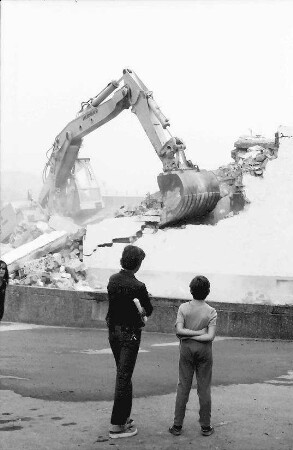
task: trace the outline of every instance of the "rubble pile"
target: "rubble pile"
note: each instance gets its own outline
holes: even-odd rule
[[[220,191],[221,197],[225,197],[227,195],[231,195],[241,193],[245,194],[244,191],[243,179],[242,177],[243,173],[239,164],[235,163],[229,163],[229,164],[221,166],[218,169],[214,170],[214,172],[220,184]]]
[[[40,258],[20,263],[16,266],[14,271],[11,275],[11,283],[21,285],[37,286],[62,289],[92,290],[86,280],[87,276],[86,268],[83,262],[83,249],[82,240],[85,233],[85,229],[82,229],[72,237],[69,236],[63,248],[58,252],[48,254]]]
[[[123,205],[115,212],[114,216],[118,218],[121,217],[144,216],[147,222],[153,222],[158,223],[160,219],[161,212],[163,207],[162,196],[160,191],[153,194],[147,193],[143,200],[138,206],[130,207]]]
[[[278,135],[276,132],[275,141],[269,140],[260,135],[252,136],[241,136],[234,144],[234,148],[231,152],[231,156],[235,162],[241,169],[242,173],[248,173],[253,176],[263,176],[268,161],[277,158],[278,154],[279,140]]]
[[[1,244],[1,253],[3,254],[12,249],[17,248],[27,243],[32,241],[44,233],[52,231],[48,223],[48,216],[44,210],[40,206],[37,202],[30,200],[31,201],[8,203],[2,207],[0,213],[0,228],[1,234],[0,238]]]
[[[22,245],[35,239],[39,236],[44,233],[45,229],[48,229],[48,225],[43,222],[42,221],[43,227],[40,222],[40,224],[36,223],[32,223],[23,221],[18,225],[16,227],[12,233],[9,238],[9,243],[12,248],[16,248]]]

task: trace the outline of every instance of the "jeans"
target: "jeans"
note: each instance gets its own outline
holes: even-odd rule
[[[124,425],[131,412],[132,406],[132,381],[131,381],[136,361],[141,339],[141,330],[116,325],[116,326],[109,330],[109,342],[115,359],[117,372],[116,373],[116,379],[114,401],[111,418],[111,425]]]
[[[196,373],[197,385],[197,392],[199,400],[200,409],[199,410],[199,421],[201,426],[210,426],[211,410],[211,390],[212,368],[212,343],[204,343],[189,339],[181,341],[180,346],[179,371],[179,377],[176,397],[175,410],[174,425],[182,426],[184,420],[186,408],[192,384],[194,373]]]

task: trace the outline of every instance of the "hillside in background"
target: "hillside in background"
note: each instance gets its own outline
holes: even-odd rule
[[[42,181],[41,176],[33,173],[23,172],[18,172],[8,171],[6,172],[1,172],[0,191],[0,201],[1,205],[8,202],[14,201],[23,200],[27,199],[27,193],[29,189],[32,194],[34,199],[37,199],[42,186]]]

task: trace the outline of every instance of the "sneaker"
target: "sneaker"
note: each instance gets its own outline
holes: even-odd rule
[[[109,437],[113,439],[129,437],[135,436],[136,435],[138,431],[137,428],[133,427],[129,428],[125,425],[120,427],[122,428],[118,431],[110,431],[109,433]]]
[[[209,436],[214,433],[214,428],[211,426],[202,426],[201,429],[201,434],[204,436]]]
[[[177,436],[181,435],[182,431],[182,426],[178,426],[174,425],[170,427],[169,428],[169,432],[175,436]]]
[[[135,426],[134,420],[130,418],[128,418],[125,425],[127,428],[131,428]]]

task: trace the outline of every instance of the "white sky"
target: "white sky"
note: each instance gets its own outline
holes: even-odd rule
[[[287,1],[133,1],[57,0],[1,1],[1,171],[13,171],[33,172],[40,177],[46,160],[45,153],[51,146],[55,137],[76,115],[81,103],[100,92],[111,80],[120,78],[124,67],[131,67],[153,93],[164,114],[170,119],[172,134],[181,137],[187,145],[187,157],[202,168],[212,169],[230,161],[230,152],[236,139],[250,128],[271,138],[279,125],[293,125],[293,1]],[[79,156],[90,156],[96,174],[102,186],[124,193],[141,194],[157,190],[156,177],[161,170],[161,163],[135,116],[128,110],[86,137]]]

